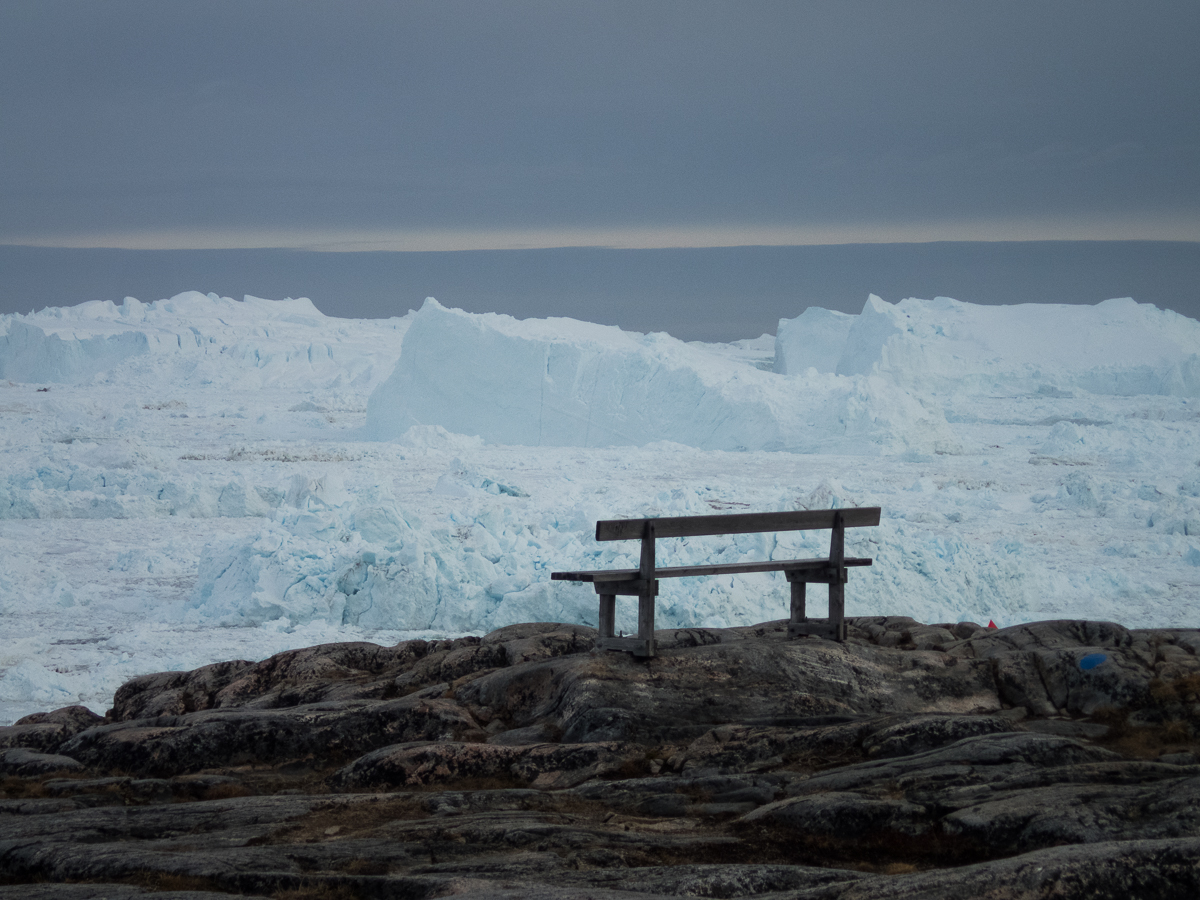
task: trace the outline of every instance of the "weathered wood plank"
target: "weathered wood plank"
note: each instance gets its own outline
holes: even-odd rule
[[[645,520],[642,524],[641,547],[639,576],[641,580],[648,583],[653,581],[655,577],[655,551],[656,529],[654,523],[650,520]]]
[[[878,526],[881,510],[878,506],[837,510],[814,510],[684,517],[666,517],[650,519],[602,520],[597,522],[595,538],[599,541],[628,540],[643,538],[645,522],[653,522],[655,536],[659,538],[764,532],[773,532],[833,528],[835,515],[841,513],[844,527]]]
[[[832,567],[827,558],[800,560],[784,560],[655,568],[655,579],[678,577],[694,577],[718,574],[740,574],[756,572],[820,570]],[[640,569],[622,569],[572,572],[555,572],[551,574],[551,580],[586,582],[625,582],[639,580]],[[845,558],[843,565],[849,567],[872,565],[872,558]]]
[[[646,586],[640,579],[634,578],[633,580],[623,581],[596,581],[592,584],[599,595],[609,594],[623,596],[639,596],[647,590]],[[650,589],[656,597],[659,593],[659,585],[656,579]]]

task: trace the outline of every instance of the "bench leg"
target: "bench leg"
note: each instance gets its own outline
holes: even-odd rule
[[[827,619],[809,619],[806,615],[806,583],[798,579],[793,581],[789,576],[791,591],[791,613],[788,626],[788,638],[795,638],[813,635],[844,643],[847,636],[847,628],[844,617],[844,582],[835,578],[829,585],[829,610]]]
[[[829,623],[834,629],[834,641],[845,642],[847,634],[847,629],[844,617],[844,609],[845,587],[843,582],[837,581],[829,585]]]
[[[654,626],[654,606],[659,587],[658,580],[652,580],[648,585],[642,582],[607,582],[595,585],[599,596],[599,634],[595,645],[596,649],[628,652],[637,657],[655,657]],[[615,637],[615,601],[617,595],[638,596],[638,635]],[[602,591],[613,591],[613,593],[602,593]]]
[[[615,594],[599,594],[599,638],[611,638],[615,636]]]
[[[844,565],[844,525],[842,512],[835,510],[831,538],[829,561],[832,577],[828,582],[829,586],[828,617],[824,622],[808,622],[804,615],[804,588],[801,584],[798,595],[796,582],[792,582],[792,614],[788,630],[789,638],[815,634],[843,643],[847,637],[847,628],[844,617],[844,609],[846,569]]]
[[[844,618],[844,609],[846,569],[844,565],[844,528],[842,512],[838,511],[834,516],[834,523],[831,534],[830,561],[837,573],[834,579],[829,585],[829,598],[828,621],[833,630],[833,639],[839,642],[844,642],[847,636]]]
[[[644,641],[645,652],[634,655],[650,657],[655,655],[654,639],[655,623],[655,605],[656,583],[652,582],[653,587],[640,593],[638,607],[638,636],[640,641]]]
[[[799,624],[806,621],[806,583],[802,581],[790,581],[791,596],[790,617],[789,624]]]

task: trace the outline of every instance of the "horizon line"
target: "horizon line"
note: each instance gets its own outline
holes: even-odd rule
[[[564,244],[488,247],[387,249],[374,247],[349,249],[325,245],[303,246],[249,245],[143,247],[137,246],[0,242],[0,249],[65,250],[162,253],[177,252],[228,252],[253,251],[341,254],[352,255],[358,253],[452,253],[546,251],[557,250],[655,251],[660,250],[702,250],[821,247],[886,246],[918,246],[940,244],[1081,244],[1153,243],[1164,244],[1200,244],[1200,238],[1028,238],[907,240],[847,241],[812,243],[758,243],[640,246],[585,244]]]
[[[331,253],[386,252],[441,252],[562,249],[649,250],[955,243],[1136,242],[1200,243],[1200,223],[1159,221],[1142,228],[1125,223],[1118,228],[1072,223],[974,223],[903,226],[815,228],[740,227],[613,229],[580,229],[406,230],[396,229],[360,230],[182,229],[81,234],[54,238],[23,236],[0,240],[0,246],[51,249],[200,251],[223,250],[286,250]]]

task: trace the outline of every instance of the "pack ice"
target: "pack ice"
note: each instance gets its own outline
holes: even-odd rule
[[[596,622],[591,587],[549,582],[552,569],[635,566],[636,545],[595,543],[596,518],[867,505],[884,508],[883,525],[853,536],[850,551],[877,560],[848,584],[848,614],[907,614],[926,621],[1019,621],[1060,616],[1113,619],[1139,626],[1191,624],[1200,581],[1200,323],[1126,298],[1088,306],[978,306],[944,298],[887,303],[872,295],[858,317],[810,307],[769,335],[728,344],[697,344],[566,319],[526,320],[446,309],[432,300],[404,317],[375,321],[326,318],[307,300],[236,300],[192,292],[152,303],[100,301],[0,320],[0,723],[34,710],[82,702],[101,710],[117,685],[136,674],[267,654],[322,641],[461,634],[526,620]],[[661,627],[747,623],[786,615],[786,583],[770,574],[664,582],[658,613]],[[801,534],[692,539],[660,544],[664,565],[822,553],[822,536]]]

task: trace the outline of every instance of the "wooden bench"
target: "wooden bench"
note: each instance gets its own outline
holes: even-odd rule
[[[552,580],[593,583],[599,596],[599,648],[632,652],[637,657],[655,656],[654,631],[655,600],[659,579],[668,578],[778,571],[783,571],[792,589],[788,637],[816,635],[844,642],[847,633],[844,618],[844,588],[848,567],[872,565],[871,558],[846,558],[844,554],[844,528],[879,525],[881,509],[876,507],[844,509],[597,521],[596,541],[641,540],[640,568],[634,569],[551,573]],[[807,530],[832,529],[830,552],[827,558],[782,560],[657,568],[655,564],[655,542],[659,538]],[[638,637],[614,636],[616,595],[638,595]],[[806,615],[806,584],[823,583],[829,584],[829,608],[827,620],[809,619]]]

